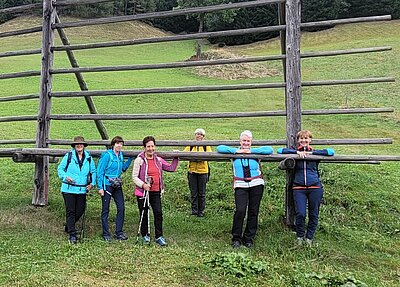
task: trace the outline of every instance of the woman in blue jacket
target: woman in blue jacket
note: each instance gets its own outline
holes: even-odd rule
[[[116,224],[115,239],[120,240],[128,240],[127,236],[123,233],[124,215],[125,211],[124,204],[124,197],[122,189],[122,183],[121,174],[126,171],[132,162],[132,158],[130,156],[125,162],[123,156],[122,149],[124,142],[121,136],[116,136],[112,139],[111,144],[112,148],[102,153],[101,157],[98,164],[97,173],[97,178],[99,193],[102,199],[102,212],[101,214],[102,230],[103,239],[108,242],[111,241],[108,222],[110,199],[113,198],[117,209]]]
[[[96,174],[96,169],[95,164],[89,152],[84,149],[88,144],[85,141],[83,137],[78,136],[74,138],[72,145],[73,150],[67,153],[63,158],[58,167],[58,177],[62,180],[61,191],[64,199],[66,211],[66,220],[65,231],[69,233],[69,239],[70,243],[75,244],[77,243],[77,234],[75,225],[85,211],[86,205],[86,193],[92,189],[95,184]]]
[[[319,161],[296,160],[294,180],[292,189],[295,204],[296,218],[296,228],[297,244],[302,245],[304,241],[309,246],[311,246],[314,238],[314,235],[318,225],[319,211],[320,206],[323,196],[323,187],[320,181],[318,170]],[[312,138],[311,132],[307,130],[303,130],[297,133],[297,141],[299,145],[297,149],[279,148],[277,153],[284,154],[298,154],[300,158],[306,158],[308,154],[324,156],[334,156],[334,149],[313,150],[310,145]],[[307,205],[308,203],[308,220],[307,231],[305,231],[305,222]]]
[[[260,163],[257,159],[251,159],[241,158],[233,160],[234,182],[235,209],[232,230],[232,248],[239,248],[242,244],[248,248],[253,247],[258,224],[258,218],[260,203],[263,195],[264,185],[264,180],[262,175]],[[241,133],[240,138],[240,148],[234,148],[223,145],[217,147],[218,153],[235,154],[273,154],[273,148],[266,146],[255,148],[251,148],[252,140],[252,133],[247,130]],[[247,211],[247,221],[245,230],[242,233],[244,220]]]

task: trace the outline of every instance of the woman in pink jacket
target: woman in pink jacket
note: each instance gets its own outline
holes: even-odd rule
[[[148,210],[150,205],[153,211],[155,230],[155,242],[162,247],[168,244],[163,236],[163,220],[161,200],[161,195],[164,190],[164,183],[162,173],[162,171],[174,172],[177,168],[179,162],[179,158],[174,158],[171,164],[167,162],[162,158],[155,154],[156,146],[155,138],[151,136],[147,136],[143,140],[144,151],[139,154],[135,160],[132,173],[133,181],[136,185],[135,194],[137,198],[140,218],[140,222],[139,227],[143,242],[146,244],[150,244],[150,238],[148,222]]]

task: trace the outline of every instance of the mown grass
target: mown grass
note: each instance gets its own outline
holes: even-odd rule
[[[87,231],[84,243],[73,246],[68,244],[62,227],[64,220],[64,206],[60,194],[55,164],[51,166],[51,188],[48,207],[36,208],[30,205],[32,188],[33,164],[14,164],[10,159],[1,159],[0,176],[0,251],[2,266],[0,285],[5,286],[151,286],[155,285],[176,286],[336,286],[351,282],[356,286],[398,286],[400,282],[400,247],[399,243],[400,213],[398,163],[385,163],[378,165],[323,164],[321,173],[326,189],[315,246],[311,249],[294,249],[294,234],[282,225],[285,177],[274,163],[262,164],[267,183],[260,213],[260,225],[254,250],[241,249],[234,253],[229,245],[232,216],[234,206],[231,188],[231,166],[227,163],[211,163],[212,174],[207,193],[207,213],[204,219],[189,217],[189,197],[186,179],[186,163],[182,163],[176,173],[166,175],[167,189],[164,199],[165,234],[170,244],[167,248],[145,247],[135,243],[138,221],[138,214],[129,173],[125,175],[126,215],[125,229],[130,238],[127,242],[106,244],[101,239],[100,200],[95,191],[88,196]],[[398,82],[391,84],[380,84],[303,88],[303,109],[350,107],[394,107],[396,111],[390,114],[303,117],[303,127],[314,131],[316,138],[346,138],[389,137],[394,139],[394,145],[333,147],[340,154],[399,154],[399,86]],[[303,80],[360,78],[375,76],[399,76],[400,21],[347,25],[316,33],[305,33],[302,39],[302,51],[317,51],[390,45],[394,50],[385,53],[309,59],[302,60]],[[99,113],[138,113],[284,110],[284,98],[282,89],[267,90],[94,98]],[[158,139],[191,139],[193,130],[200,126],[206,129],[208,139],[236,139],[242,129],[251,129],[256,139],[281,139],[285,137],[285,122],[282,117],[247,119],[150,121],[105,121],[110,136],[118,134],[127,139],[139,139],[151,133]],[[187,69],[136,72],[96,73],[84,75],[90,89],[106,89],[283,81],[280,77],[252,80],[230,81],[203,78],[194,75]],[[193,52],[194,42],[182,42],[76,52],[78,60],[82,66],[167,62],[187,59]],[[139,28],[124,24],[118,27],[106,26],[66,30],[72,43],[96,42],[138,37]],[[67,139],[81,133],[88,139],[99,139],[92,121],[55,122],[51,123],[51,137]],[[39,78],[1,80],[1,96],[37,93]],[[40,55],[0,59],[0,73],[40,69]],[[36,137],[35,123],[2,123],[0,137],[4,139]],[[37,100],[0,104],[0,116],[37,114]],[[1,39],[0,51],[35,48],[39,45],[38,35]],[[239,54],[260,55],[280,53],[277,40],[229,49]],[[82,99],[53,99],[52,113],[86,113],[87,109]],[[58,91],[77,90],[78,86],[72,76],[56,75],[53,88]],[[67,58],[61,53],[56,53],[55,67],[68,67]],[[13,28],[22,28],[20,21],[0,26],[1,31],[13,24]],[[142,27],[144,37],[161,32]],[[252,274],[249,267],[258,265],[261,261],[260,273]],[[268,67],[281,70],[279,62],[267,62]],[[223,259],[224,269],[209,263]],[[113,205],[110,219],[112,228],[115,221],[115,209]],[[29,19],[21,23],[33,26],[35,20]],[[235,270],[244,272],[245,277],[236,276]],[[249,260],[240,263],[237,254]]]

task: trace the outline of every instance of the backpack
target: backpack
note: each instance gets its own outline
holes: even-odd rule
[[[67,171],[72,159],[72,151],[70,151],[69,153],[68,151],[67,163],[64,171],[67,172]],[[87,176],[87,182],[88,184],[92,182],[92,174],[89,170],[89,172]],[[89,157],[87,158],[89,165],[89,169],[90,171],[90,166],[92,157],[89,154]]]
[[[72,151],[68,152],[68,154],[67,163],[65,168],[65,172],[67,171],[70,163],[71,163],[72,157]],[[90,167],[91,159],[92,158],[90,155],[88,158],[89,165]]]

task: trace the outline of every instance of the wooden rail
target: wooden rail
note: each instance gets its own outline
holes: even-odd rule
[[[372,145],[381,144],[392,144],[393,140],[390,138],[381,138],[347,139],[313,139],[313,145],[363,145],[374,144]],[[157,146],[172,146],[176,147],[193,146],[198,145],[198,142],[189,140],[157,140]],[[203,140],[200,145],[216,146],[220,145],[239,146],[239,140]],[[261,146],[265,145],[272,146],[282,146],[286,145],[286,140],[252,140],[253,146]],[[14,139],[12,140],[0,140],[0,145],[21,144],[35,144],[35,139]],[[51,139],[46,142],[52,145],[65,145],[70,146],[72,142],[71,140],[55,139]],[[109,145],[110,141],[108,140],[87,140],[86,142],[91,146],[104,146]],[[142,140],[124,140],[124,146],[142,146]]]
[[[176,93],[196,92],[207,91],[226,91],[237,90],[258,89],[279,88],[283,88],[287,85],[284,83],[256,83],[252,84],[223,85],[205,86],[190,86],[182,87],[160,88],[143,88],[135,89],[113,90],[78,91],[66,92],[53,92],[52,97],[70,97],[93,96],[119,96],[141,94],[153,94]],[[383,77],[379,78],[368,78],[362,79],[340,80],[310,81],[301,83],[302,86],[319,86],[334,85],[357,84],[372,83],[395,82],[395,78],[391,77]]]
[[[182,160],[196,160],[219,161],[228,161],[232,159],[245,158],[259,159],[265,162],[276,162],[288,158],[300,159],[299,155],[279,154],[266,155],[250,154],[223,154],[215,152],[189,152],[175,151],[171,152],[161,151],[156,153],[166,159],[170,159],[178,157]],[[302,159],[308,161],[319,160],[323,162],[327,161],[331,163],[335,162],[342,163],[349,161],[355,162],[357,161],[361,162],[370,161],[400,161],[400,156],[392,155],[338,155],[329,157],[310,155],[306,158]],[[71,150],[61,149],[37,148],[28,148],[10,149],[0,148],[0,156],[5,157],[9,157],[16,153],[24,155],[49,156],[62,157]],[[143,150],[124,150],[124,155],[127,157],[135,157]],[[91,155],[98,158],[105,150],[90,150]]]
[[[250,34],[255,34],[286,30],[286,25],[279,25],[275,26],[242,29],[213,32],[206,32],[183,35],[168,36],[147,38],[130,40],[93,43],[73,45],[68,47],[60,46],[55,46],[53,51],[73,50],[77,50],[101,48],[122,46],[144,44],[177,41],[201,39],[209,38],[234,36]],[[341,24],[361,22],[382,21],[390,20],[392,16],[375,16],[371,17],[364,17],[335,20],[312,22],[301,24],[301,27],[328,26],[332,26],[332,23]]]

